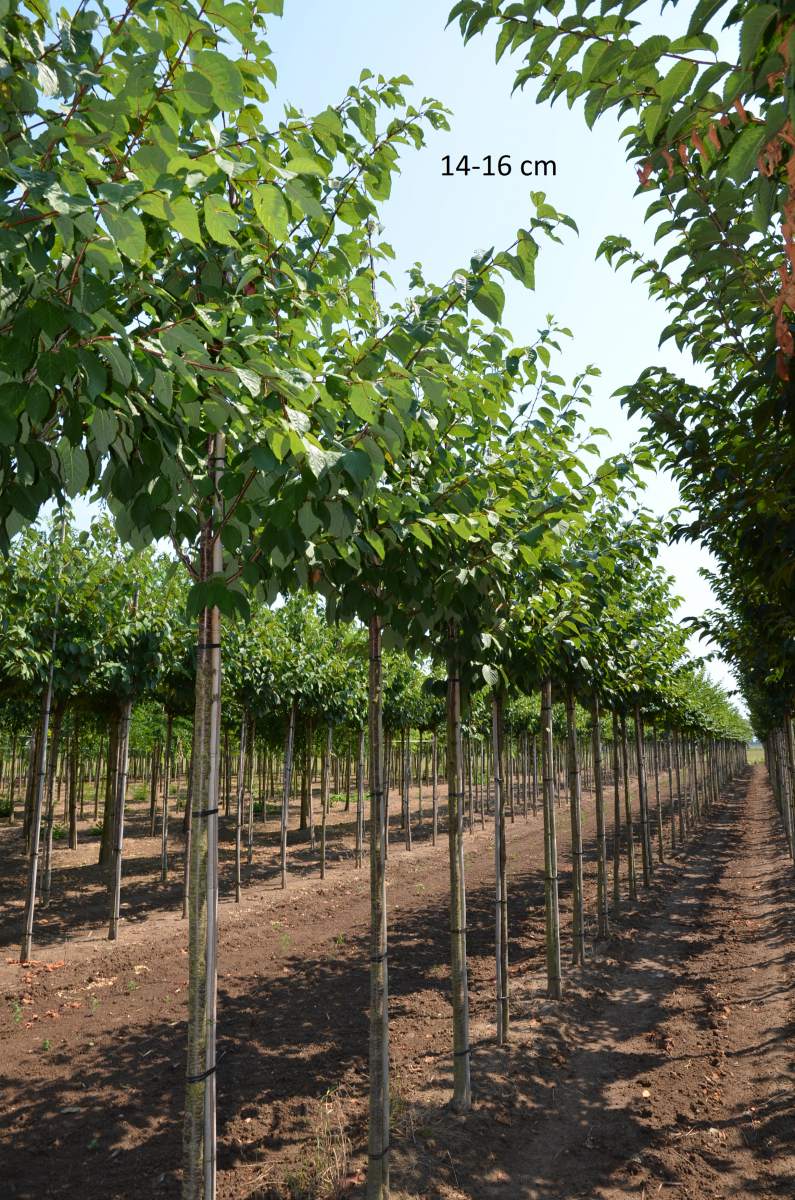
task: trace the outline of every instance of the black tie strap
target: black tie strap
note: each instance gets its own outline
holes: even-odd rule
[[[217,1071],[217,1064],[199,1074],[191,1076],[186,1076],[186,1083],[192,1084],[201,1082]]]

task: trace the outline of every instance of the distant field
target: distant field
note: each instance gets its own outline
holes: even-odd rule
[[[764,750],[762,746],[749,746],[747,749],[748,763],[758,763],[764,761]]]

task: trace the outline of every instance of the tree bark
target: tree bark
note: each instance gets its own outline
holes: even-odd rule
[[[566,693],[567,738],[572,857],[572,933],[573,941],[572,960],[575,965],[583,965],[585,960],[583,857],[581,805],[581,770],[576,725],[576,702],[573,688],[569,687]]]
[[[189,933],[186,1096],[183,1131],[183,1200],[216,1200],[216,1077],[218,858],[218,827],[221,703],[221,621],[218,607],[202,609],[198,623],[196,685],[193,737],[188,888],[187,895]],[[206,523],[201,536],[199,575],[203,581],[223,572],[221,543],[213,528],[218,515],[220,480],[224,457],[224,435],[217,434],[209,440],[209,475],[215,486],[214,518]]]
[[[242,833],[245,787],[247,717],[245,710],[241,721],[236,792],[235,849],[235,902],[240,904],[241,896],[241,873]]]
[[[504,756],[502,727],[503,715],[503,696],[495,690],[492,694],[492,740],[494,761],[495,799],[495,953],[497,1000],[497,1039],[500,1045],[507,1043],[509,1028],[509,1008],[507,896],[505,828],[505,803],[502,772]]]
[[[295,731],[296,721],[296,704],[294,700],[291,706],[286,737],[284,763],[284,774],[280,829],[280,873],[282,890],[287,887],[287,843],[289,804],[291,789]]]
[[[602,940],[609,936],[607,853],[606,839],[600,717],[600,703],[595,691],[592,696],[592,748],[597,844],[597,936]]]
[[[560,936],[556,830],[555,795],[553,771],[552,683],[551,679],[545,679],[542,685],[541,704],[542,792],[544,824],[545,887],[546,964],[547,968],[547,994],[549,998],[560,999],[562,995],[561,974]]]
[[[390,1118],[388,988],[385,850],[386,846],[386,816],[384,800],[383,703],[380,617],[373,615],[369,622],[369,673],[368,712],[370,752],[370,994],[369,1033],[369,1098],[367,1200],[388,1200],[390,1188],[389,1180]]]
[[[452,1106],[457,1113],[467,1111],[471,1106],[469,1022],[466,934],[466,903],[463,842],[463,813],[464,805],[462,759],[461,703],[460,678],[457,665],[452,659],[448,664],[447,719],[448,846],[449,851],[450,883],[451,972],[453,1019],[453,1091]]]
[[[166,883],[168,876],[168,833],[169,811],[169,794],[171,775],[171,765],[173,730],[173,714],[169,712],[167,716],[165,745],[163,759],[162,796],[161,860],[161,881]]]
[[[116,940],[118,936],[123,846],[125,803],[128,777],[129,755],[129,730],[132,705],[132,701],[128,699],[122,705],[119,734],[119,763],[117,775],[117,790],[114,807],[111,869],[109,885],[110,912],[108,936],[109,940]]]

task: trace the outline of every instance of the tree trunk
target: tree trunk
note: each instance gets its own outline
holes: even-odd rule
[[[280,873],[282,889],[286,888],[287,880],[287,843],[289,804],[291,790],[294,742],[296,719],[296,702],[293,701],[290,710],[285,746],[283,792],[282,798],[280,832]]]
[[[495,953],[497,1001],[497,1038],[500,1045],[508,1041],[509,1021],[509,1009],[507,893],[505,831],[505,804],[502,771],[504,756],[502,727],[503,715],[503,695],[495,691],[492,695],[492,740],[494,761],[495,799]]]
[[[625,713],[621,713],[621,743],[622,763],[627,841],[628,883],[629,897],[631,901],[637,900],[637,889],[634,850],[634,826],[629,779],[629,755]]]
[[[108,754],[105,784],[105,792],[99,858],[99,865],[106,869],[110,867],[112,852],[112,837],[117,791],[117,777],[119,757],[119,747],[121,712],[118,707],[113,707],[109,719]]]
[[[369,1096],[367,1200],[389,1200],[390,1101],[389,1072],[388,982],[385,851],[386,845],[386,817],[384,800],[383,755],[383,704],[380,617],[373,615],[369,622],[369,673],[368,714],[370,742],[370,984],[369,1043]]]
[[[20,955],[20,962],[24,963],[30,960],[32,945],[35,911],[38,864],[40,845],[42,810],[48,772],[48,734],[52,707],[53,685],[59,601],[56,594],[55,618],[47,683],[42,702],[38,736],[36,740],[36,754],[33,774],[34,784],[33,811],[28,868],[27,890]]]
[[[653,875],[653,859],[651,847],[651,837],[645,755],[644,730],[640,705],[635,703],[634,714],[639,804],[641,827],[642,864],[644,888],[650,887]]]
[[[621,805],[620,794],[621,784],[618,717],[615,708],[612,712],[612,755],[614,806],[613,837],[612,849],[613,853],[613,916],[617,919],[620,913],[621,904],[620,883],[621,833]]]
[[[410,742],[410,729],[404,729],[403,734],[403,756],[402,785],[403,797],[402,802],[405,848],[410,851],[412,847],[412,840],[410,820],[411,757]]]
[[[357,796],[356,823],[355,866],[360,869],[363,864],[363,830],[364,808],[364,767],[365,745],[365,731],[363,727],[359,732],[356,765],[356,792]]]
[[[436,846],[437,842],[438,828],[438,738],[437,733],[434,729],[432,733],[432,841],[432,845]]]
[[[663,819],[660,788],[660,761],[658,737],[656,724],[652,724],[652,733],[653,765],[655,780],[655,800],[656,826],[658,849],[658,860],[661,864],[665,862],[663,832]]]
[[[542,683],[541,702],[541,732],[543,805],[544,823],[546,960],[547,970],[547,994],[549,998],[560,999],[562,994],[561,979],[560,935],[556,833],[555,793],[553,769],[552,684],[549,678]]]
[[[109,885],[110,910],[108,940],[117,940],[118,934],[123,846],[125,804],[128,775],[129,753],[129,730],[132,705],[132,700],[126,700],[122,705],[119,734],[119,763],[117,775],[117,791],[114,808],[111,871]]]
[[[156,828],[157,795],[160,778],[160,764],[162,747],[158,739],[153,750],[151,763],[150,794],[149,833],[150,837],[155,837]]]
[[[54,821],[54,796],[55,774],[57,769],[61,730],[65,707],[65,700],[59,700],[53,711],[49,768],[47,780],[47,798],[45,826],[44,864],[42,884],[42,900],[45,904],[49,902],[51,891],[53,827]]]
[[[321,848],[320,877],[324,880],[326,872],[327,818],[330,800],[330,785],[331,763],[333,748],[333,726],[329,723],[327,727],[326,738],[322,754],[321,783]]]
[[[602,940],[609,936],[607,855],[606,840],[600,716],[600,703],[595,691],[592,697],[592,748],[597,844],[597,936]]]
[[[568,687],[566,694],[567,739],[572,858],[572,931],[573,943],[572,960],[575,965],[583,965],[585,960],[583,856],[581,808],[581,772],[576,725],[576,702],[573,688]]]
[[[453,1092],[452,1105],[455,1111],[464,1112],[471,1107],[469,1019],[466,936],[466,904],[463,839],[463,814],[464,804],[462,758],[461,703],[460,679],[456,663],[452,659],[448,665],[447,722],[448,847],[449,851],[450,883],[451,970],[453,1019]]]
[[[216,1051],[219,775],[221,706],[221,622],[218,607],[204,608],[199,616],[193,738],[188,887],[187,894],[189,933],[186,1093],[183,1132],[182,1200],[215,1200],[216,1176]],[[201,581],[222,573],[223,565],[220,537],[214,536],[212,521],[202,529],[199,571]],[[223,435],[217,434],[209,441],[209,474],[215,486],[215,516],[218,508],[218,490],[224,455]]]
[[[71,742],[69,757],[69,824],[68,841],[69,849],[77,850],[77,815],[79,780],[79,718],[76,717]]]
[[[244,710],[240,730],[240,740],[236,786],[235,854],[235,902],[240,904],[241,896],[241,870],[242,832],[245,790],[246,744],[247,724],[247,715]]]
[[[168,712],[166,722],[166,736],[163,760],[162,797],[161,859],[161,881],[166,883],[168,876],[168,833],[169,811],[169,794],[171,775],[171,765],[173,730],[173,714]]]

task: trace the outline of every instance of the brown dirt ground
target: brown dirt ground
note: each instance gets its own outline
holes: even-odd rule
[[[394,831],[389,870],[394,1195],[407,1200],[641,1198],[791,1197],[795,1192],[795,1098],[793,1094],[793,873],[761,765],[732,787],[708,829],[695,833],[686,854],[657,869],[654,887],[622,919],[582,971],[566,970],[564,1002],[545,1000],[541,817],[509,826],[512,1021],[510,1046],[495,1044],[493,989],[493,852],[490,829],[466,838],[474,1104],[465,1118],[451,1114],[446,839],[434,850],[421,835],[409,855]],[[186,975],[186,930],[177,910],[178,882],[155,884],[157,844],[143,836],[143,814],[130,821],[121,942],[104,942],[104,897],[93,861],[97,842],[56,852],[53,893],[32,966],[16,965],[20,881],[17,831],[3,830],[0,935],[0,1194],[18,1200],[65,1197],[110,1200],[178,1196]],[[307,847],[296,838],[294,871],[286,893],[275,887],[273,834],[262,840],[241,906],[230,901],[230,845],[224,846],[219,987],[219,1200],[264,1200],[311,1195],[361,1196],[365,1157],[368,880],[352,863],[350,824],[335,814],[329,875],[322,884]],[[585,805],[587,900],[593,910],[592,804]],[[568,823],[564,807],[558,815],[562,871],[568,868]],[[568,882],[560,888],[567,949]]]

